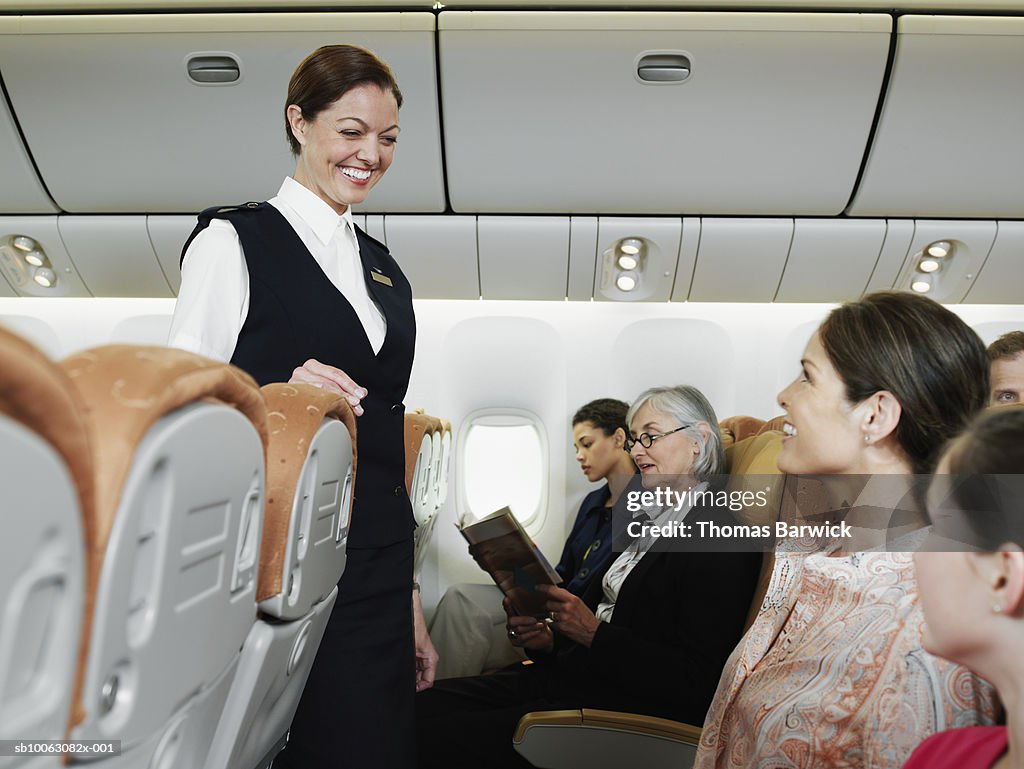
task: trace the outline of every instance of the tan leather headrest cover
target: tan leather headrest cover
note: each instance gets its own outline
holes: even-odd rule
[[[764,420],[754,417],[743,415],[739,415],[723,419],[720,423],[720,427],[723,433],[723,438],[726,431],[732,434],[734,444],[756,434],[764,424]]]
[[[177,408],[201,400],[210,400],[234,407],[249,418],[266,446],[266,414],[262,396],[254,380],[241,369],[174,348],[126,345],[97,347],[72,356],[59,363],[83,403],[83,414],[93,440],[91,446],[95,473],[93,525],[86,527],[86,601],[77,677],[74,691],[70,728],[81,721],[85,715],[82,688],[98,582],[106,547],[125,480],[137,446],[151,426],[163,416]]]
[[[773,418],[764,423],[757,434],[761,434],[774,431],[775,432],[782,432],[786,418],[784,415],[780,415]]]
[[[276,383],[263,386],[262,391],[266,403],[268,428],[266,497],[256,601],[261,601],[281,593],[283,585],[283,568],[296,489],[312,441],[325,418],[333,417],[344,423],[352,440],[353,478],[354,484],[356,459],[356,418],[344,397],[309,384],[289,384]]]

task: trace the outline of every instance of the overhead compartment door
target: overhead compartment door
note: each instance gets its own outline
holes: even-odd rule
[[[205,207],[270,198],[294,167],[285,136],[284,109],[288,82],[293,69],[310,52],[324,44],[351,43],[371,49],[391,65],[407,99],[400,115],[402,134],[394,165],[369,199],[374,210],[432,212],[445,210],[435,72],[434,19],[431,13],[311,14],[163,14],[112,16],[49,16],[0,18],[0,65],[13,107],[46,187],[61,208],[72,213],[193,212]]]
[[[879,14],[445,11],[439,15],[440,72],[450,201],[456,212],[652,214],[694,213],[835,215],[843,210],[852,193],[879,97],[891,32],[891,17]]]
[[[856,216],[999,217],[1024,217],[1024,18],[904,16],[898,22],[898,42],[890,84],[861,185],[850,212]]]
[[[0,186],[0,211],[7,213],[52,213],[55,209],[41,185],[23,145],[16,126],[5,101],[0,93],[0,167],[3,177]],[[0,69],[0,79],[4,75]]]

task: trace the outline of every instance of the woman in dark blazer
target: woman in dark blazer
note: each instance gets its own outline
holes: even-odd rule
[[[590,587],[600,595],[579,597],[561,588],[547,587],[550,622],[509,615],[509,635],[530,651],[535,663],[489,676],[446,680],[417,697],[419,767],[526,767],[530,765],[512,749],[511,736],[520,718],[529,711],[589,707],[637,712],[701,724],[723,665],[741,635],[759,571],[761,555],[755,552],[714,552],[651,534],[651,526],[695,525],[700,520],[730,523],[727,510],[673,503],[648,507],[630,528],[637,535],[610,566],[602,582]],[[701,492],[715,474],[724,472],[724,457],[715,414],[704,396],[693,387],[648,389],[633,405],[627,418],[633,435],[626,442],[647,491]],[[634,510],[640,506],[636,491],[626,499]]]
[[[270,202],[205,210],[183,254],[182,283],[169,343],[238,365],[263,383],[288,381],[310,383],[345,395],[358,418],[358,468],[347,548],[347,563],[338,596],[293,724],[289,746],[274,762],[275,767],[330,768],[341,766],[414,767],[413,693],[432,684],[437,657],[426,631],[413,582],[413,518],[404,483],[404,400],[413,358],[415,327],[410,286],[386,248],[353,225],[351,207],[361,203],[391,165],[398,136],[398,111],[403,99],[390,69],[370,52],[350,45],[331,45],[315,50],[294,70],[284,109],[286,133],[297,167]]]

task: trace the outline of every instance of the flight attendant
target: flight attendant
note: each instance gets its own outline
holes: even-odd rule
[[[289,744],[274,767],[318,768],[344,766],[412,767],[415,763],[413,694],[432,685],[437,657],[426,630],[413,580],[413,517],[404,482],[404,404],[414,352],[415,324],[409,283],[385,247],[354,226],[350,206],[361,204],[392,163],[399,134],[398,115],[403,98],[388,66],[368,51],[348,44],[321,47],[301,62],[290,79],[285,109],[286,132],[297,168],[269,202],[205,210],[184,251],[181,287],[170,334],[170,344],[241,366],[260,382],[307,382],[344,395],[357,415],[359,461],[346,567],[335,606],[294,721]]]

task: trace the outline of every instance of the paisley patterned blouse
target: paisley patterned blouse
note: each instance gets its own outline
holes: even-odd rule
[[[694,769],[850,767],[856,769],[899,769],[919,742],[935,732],[959,726],[993,723],[997,707],[992,687],[963,668],[930,655],[921,648],[922,617],[911,552],[871,552],[832,556],[826,552],[808,553],[781,546],[768,590],[757,619],[728,660],[705,723]],[[911,538],[923,538],[925,532],[918,530]]]

